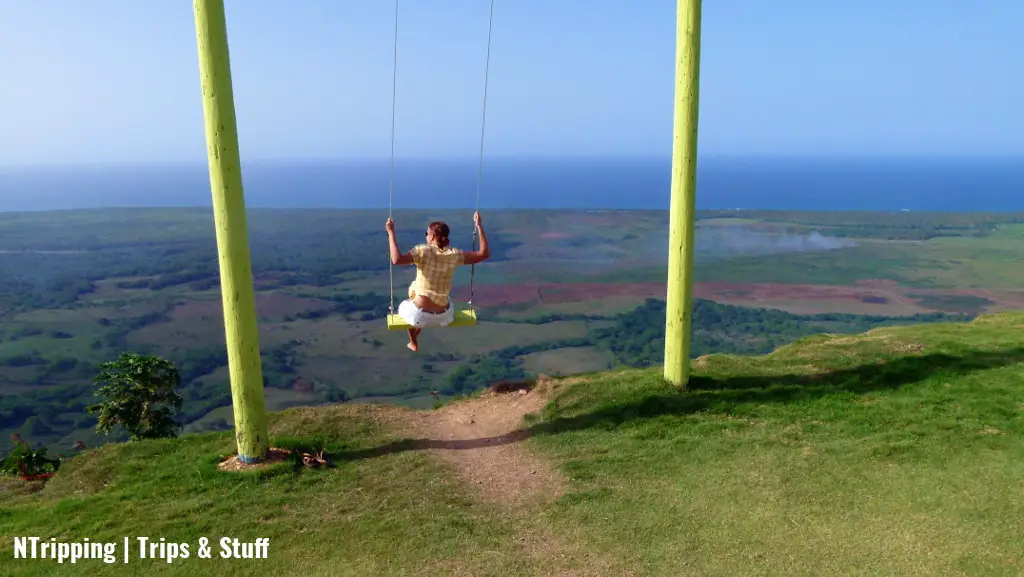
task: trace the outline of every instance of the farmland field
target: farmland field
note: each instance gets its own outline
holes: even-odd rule
[[[665,298],[666,213],[654,211],[498,211],[484,215],[493,259],[476,267],[472,299],[481,319],[479,326],[425,332],[418,355],[404,349],[405,334],[385,330],[391,276],[397,307],[414,275],[410,268],[388,268],[382,211],[251,210],[249,226],[267,401],[273,409],[326,402],[371,400],[429,407],[435,399],[468,393],[495,380],[534,374],[571,374],[657,361],[661,325],[647,302]],[[84,412],[99,365],[127,350],[173,359],[182,375],[185,404],[181,418],[187,432],[231,427],[230,398],[212,214],[203,209],[122,209],[0,214],[0,429],[58,447],[79,439],[102,443],[92,432],[96,418]],[[720,212],[701,214],[698,224],[694,295],[699,302],[768,311],[727,326],[720,319],[740,315],[729,308],[707,310],[695,328],[696,352],[760,352],[804,334],[932,319],[1024,308],[1024,223],[1016,214]],[[468,247],[471,236],[466,214],[395,213],[400,243],[420,242],[424,225],[436,217],[453,223],[453,244]],[[459,270],[455,300],[470,300],[470,270]],[[631,334],[645,334],[646,343],[615,335],[618,326]]]

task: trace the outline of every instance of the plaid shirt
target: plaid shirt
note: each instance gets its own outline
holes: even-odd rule
[[[451,247],[442,250],[430,245],[423,244],[415,246],[410,252],[417,268],[416,279],[409,289],[409,298],[413,299],[418,294],[428,298],[433,302],[443,307],[448,306],[454,272],[458,266],[464,264],[464,257],[461,250]]]

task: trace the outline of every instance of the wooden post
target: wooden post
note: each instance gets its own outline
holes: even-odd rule
[[[699,80],[701,0],[677,0],[677,24],[674,129],[669,226],[669,237],[664,374],[665,379],[677,387],[685,387],[689,378],[689,359],[690,355],[695,214]]]
[[[260,462],[269,451],[269,437],[264,396],[254,290],[247,233],[247,227],[225,17],[224,0],[193,0],[194,8],[213,208],[218,249],[225,331],[232,395],[238,459],[247,463]]]

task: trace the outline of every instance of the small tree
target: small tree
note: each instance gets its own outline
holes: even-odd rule
[[[128,432],[132,441],[151,438],[176,437],[179,426],[172,416],[172,407],[175,412],[180,411],[183,400],[175,391],[181,384],[180,375],[171,361],[156,356],[145,356],[134,353],[122,353],[118,360],[101,364],[101,373],[94,379],[97,386],[96,394],[105,400],[86,409],[91,413],[99,413],[96,430],[107,435],[116,424]]]

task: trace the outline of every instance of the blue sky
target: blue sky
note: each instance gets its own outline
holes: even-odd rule
[[[700,151],[706,155],[1024,155],[1024,78],[1018,73],[1024,46],[1017,33],[1024,25],[1024,1],[994,0],[967,3],[944,0],[716,0],[704,6]],[[191,2],[123,0],[0,2],[0,61],[5,87],[0,93],[0,163],[205,161]],[[675,20],[675,0],[497,0],[488,117],[487,155],[666,155],[670,154]],[[227,10],[242,153],[246,160],[357,157],[386,158],[389,153],[393,3],[389,0],[227,0]],[[488,9],[488,0],[405,0],[401,6],[396,154],[401,157],[473,157],[478,146]]]

